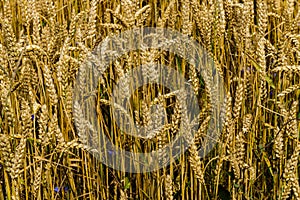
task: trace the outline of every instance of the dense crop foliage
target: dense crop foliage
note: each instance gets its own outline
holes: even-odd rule
[[[151,0],[0,0],[0,199],[156,199],[248,199],[300,199],[299,172],[299,161],[300,145],[299,141],[300,43],[300,3],[295,0],[167,0],[161,1]],[[155,49],[128,53],[110,65],[96,91],[99,122],[103,130],[115,145],[132,152],[146,152],[159,149],[171,141],[183,120],[180,119],[181,106],[167,89],[158,85],[147,85],[142,87],[132,95],[131,99],[134,110],[133,115],[137,124],[155,124],[155,113],[149,111],[150,101],[162,101],[162,110],[167,113],[168,122],[158,134],[150,138],[139,139],[119,131],[111,116],[109,101],[113,85],[125,73],[137,66],[149,63],[160,63],[171,67],[184,74],[196,93],[201,108],[199,118],[200,126],[188,150],[168,166],[152,172],[133,174],[115,170],[104,165],[89,153],[87,148],[78,137],[87,129],[86,122],[73,110],[79,109],[73,102],[73,90],[79,68],[88,54],[106,37],[135,27],[157,27],[173,29],[189,36],[201,44],[214,60],[218,73],[222,76],[227,97],[223,131],[215,146],[206,157],[200,159],[198,153],[210,121],[211,89],[203,80],[199,73],[180,56]],[[83,126],[75,127],[75,122]],[[97,135],[91,136],[97,139]]]

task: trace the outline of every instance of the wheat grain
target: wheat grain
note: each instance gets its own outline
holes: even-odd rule
[[[173,193],[172,184],[173,186],[172,180],[170,175],[167,175],[165,179],[165,195],[167,200],[173,200]]]

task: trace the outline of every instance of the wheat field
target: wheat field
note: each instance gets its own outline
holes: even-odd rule
[[[179,199],[192,200],[197,199],[230,200],[300,199],[299,172],[300,168],[299,157],[300,152],[299,133],[300,107],[299,102],[300,86],[300,2],[296,0],[150,0],[0,0],[0,192],[0,200],[63,199],[110,199],[114,200],[137,199]],[[88,55],[107,37],[131,28],[156,27],[179,31],[198,42],[214,61],[218,73],[224,82],[226,97],[222,132],[215,145],[205,157],[199,157],[198,151],[203,143],[211,118],[212,88],[195,69],[182,57],[157,49],[129,52],[108,66],[95,92],[98,120],[102,130],[116,146],[134,153],[158,150],[168,144],[178,132],[180,124],[185,122],[181,118],[182,106],[172,95],[168,89],[159,85],[149,84],[139,88],[131,96],[134,121],[140,125],[155,124],[155,113],[150,111],[149,102],[156,100],[162,102],[161,112],[166,112],[168,122],[159,133],[148,138],[137,138],[120,131],[113,119],[109,102],[114,85],[124,74],[142,64],[155,63],[167,65],[183,74],[195,92],[200,106],[199,126],[186,152],[164,167],[150,172],[134,173],[113,169],[100,162],[90,151],[82,139],[87,125],[80,114],[78,104],[74,104],[73,93],[78,72]],[[97,133],[88,138],[97,140]]]

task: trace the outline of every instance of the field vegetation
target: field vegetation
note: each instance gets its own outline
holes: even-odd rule
[[[0,0],[0,200],[63,199],[169,199],[223,199],[253,200],[280,199],[300,199],[299,173],[300,167],[299,163],[300,145],[299,141],[300,47],[300,2],[295,0],[84,0]],[[193,38],[208,52],[224,82],[226,97],[223,130],[214,148],[203,158],[199,157],[198,150],[201,146],[211,119],[211,89],[196,70],[180,56],[155,49],[129,52],[110,65],[96,91],[99,123],[105,133],[116,146],[137,153],[160,149],[171,141],[183,121],[180,117],[181,106],[167,88],[151,84],[139,88],[131,97],[135,122],[142,125],[155,124],[155,114],[149,110],[150,101],[162,101],[162,111],[168,116],[167,123],[157,135],[147,139],[136,138],[120,131],[113,120],[109,102],[114,85],[124,73],[142,64],[157,63],[172,67],[184,75],[197,95],[200,107],[199,128],[187,151],[169,165],[156,171],[144,173],[129,173],[115,170],[101,163],[91,153],[80,137],[89,127],[81,117],[78,106],[73,103],[73,94],[77,73],[88,54],[108,36],[137,27],[158,27],[176,30]],[[97,135],[92,135],[90,139],[97,140]]]

